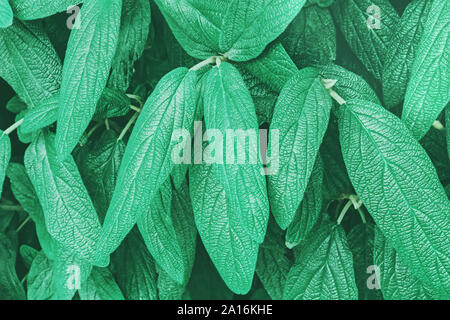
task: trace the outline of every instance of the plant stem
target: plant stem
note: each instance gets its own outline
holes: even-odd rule
[[[125,135],[130,128],[137,119],[140,113],[138,112],[136,112],[130,119],[129,121],[124,128],[120,134],[120,135],[117,140],[118,141],[122,140]]]
[[[445,128],[441,122],[437,120],[435,122],[434,120],[433,127],[436,129],[440,131],[444,131],[445,129]]]
[[[21,224],[16,230],[16,233],[20,232],[20,231],[31,219],[32,218],[28,216]]]
[[[190,69],[192,71],[196,71],[206,66],[211,64],[215,64],[218,66],[219,66],[221,62],[227,61],[227,58],[224,56],[214,56],[207,58],[208,59],[202,61]]]
[[[24,118],[21,119],[13,124],[13,125],[6,129],[3,133],[4,135],[8,135],[18,128],[23,122],[24,120]]]
[[[359,213],[362,221],[365,225],[367,223],[366,220],[365,215],[361,208],[358,208],[357,210]]]
[[[337,92],[332,89],[333,87],[337,82],[337,80],[331,79],[322,79],[322,84],[324,87],[329,93],[332,98],[340,105],[342,105],[346,103],[346,102]]]
[[[349,200],[348,201],[342,210],[337,220],[337,223],[338,225],[341,224],[342,221],[345,216],[345,215],[350,207],[351,207],[352,203],[352,202],[353,201]]]
[[[0,204],[0,210],[7,211],[21,211],[23,210],[21,206],[19,205],[14,205]]]

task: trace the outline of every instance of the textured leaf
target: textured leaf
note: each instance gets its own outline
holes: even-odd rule
[[[16,259],[16,253],[13,244],[9,238],[4,234],[0,233],[0,300],[25,300],[25,293],[23,288],[17,275],[15,267]]]
[[[450,180],[450,160],[447,154],[446,139],[445,134],[445,130],[439,130],[433,127],[432,127],[425,136],[421,139],[420,143],[425,150],[426,150],[436,169],[439,179],[444,182]]]
[[[148,37],[151,18],[150,3],[146,0],[123,0],[122,15],[121,23],[117,48],[112,64],[112,71],[108,83],[109,87],[124,91],[128,89],[130,80],[133,73],[134,64],[142,55]]]
[[[117,282],[124,295],[127,300],[157,300],[157,275],[154,261],[147,249],[137,230],[132,230],[113,256],[112,262],[115,269],[115,273],[117,277]]]
[[[57,243],[48,232],[46,227],[44,213],[34,188],[29,178],[23,165],[16,163],[10,163],[7,171],[7,175],[10,180],[11,189],[16,199],[22,207],[29,215],[35,224],[36,226],[36,233],[41,247],[46,256],[51,259],[55,258]]]
[[[259,156],[259,136],[258,125],[253,103],[251,97],[239,72],[230,64],[225,62],[213,68],[208,76],[204,95],[205,115],[206,128],[218,131],[222,137],[214,136],[214,142],[208,146],[216,153],[207,161],[211,163],[213,174],[224,189],[230,209],[235,211],[252,238],[259,243],[263,241],[267,226],[269,214],[269,206],[267,198],[266,184],[263,167]],[[212,142],[213,135],[206,138]]]
[[[2,61],[2,67],[0,70],[0,77],[6,80],[24,102],[31,108],[58,92],[60,85],[62,69],[60,60],[47,35],[39,23],[27,23],[16,20],[13,25],[5,29],[0,29],[0,61]]]
[[[95,112],[97,103],[107,82],[118,39],[122,0],[86,0],[79,13],[84,21],[78,29],[73,29],[69,39],[63,69],[61,89],[58,110],[58,118],[56,142],[59,160],[63,160],[71,153],[87,127]]]
[[[375,232],[374,259],[374,264],[380,268],[380,273],[379,280],[384,299],[390,300],[429,300],[433,297],[430,294],[430,290],[426,287],[413,275],[408,266],[404,261],[397,253],[395,249],[391,246],[380,230],[376,227]]]
[[[286,286],[284,293],[284,299],[307,300],[315,300],[319,299],[330,300],[336,300],[340,299],[349,300],[356,300],[358,296],[353,268],[352,254],[348,246],[345,233],[341,226],[330,226],[330,224],[325,224],[313,232],[297,258],[287,277]]]
[[[450,80],[449,62],[450,46],[449,33],[450,35],[450,2],[443,0],[433,1],[412,68],[410,81],[407,88],[403,109],[402,118],[415,137],[419,140],[425,135],[433,123],[444,108],[450,101],[450,92],[449,88]]]
[[[38,255],[39,251],[30,246],[26,245],[21,245],[19,251],[23,261],[27,269],[29,269],[35,257]]]
[[[347,236],[350,249],[351,249],[353,256],[354,267],[356,283],[358,290],[360,300],[377,300],[382,298],[381,291],[376,286],[369,288],[368,286],[369,278],[371,275],[371,266],[378,264],[374,260],[374,225],[366,223],[364,224],[357,224],[351,229]]]
[[[10,139],[8,135],[4,134],[4,132],[0,130],[0,196],[1,196],[7,168],[11,158],[11,143]]]
[[[57,0],[59,1],[51,0],[10,0],[11,5],[16,16],[18,18],[22,20],[31,20],[38,19],[53,15],[57,13],[65,11],[69,8],[83,2],[83,0]]]
[[[118,175],[116,188],[113,195],[109,209],[107,213],[98,245],[96,261],[97,265],[105,267],[108,263],[108,257],[118,246],[137,221],[138,217],[146,210],[159,188],[169,176],[173,166],[171,155],[174,143],[171,139],[173,130],[183,128],[192,132],[195,103],[197,98],[195,89],[196,73],[185,68],[179,68],[166,75],[159,83],[145,104],[129,140]]]
[[[290,77],[294,75],[297,70],[296,66],[287,53],[281,43],[275,42],[274,44],[269,46],[258,58],[241,64],[242,68],[243,68],[255,76],[261,81],[266,84],[272,89],[278,92],[280,92]]]
[[[13,13],[9,3],[8,0],[0,0],[0,28],[6,28],[10,26],[13,22]]]
[[[323,65],[332,62],[336,59],[336,32],[334,23],[331,15],[328,9],[313,5],[303,8],[297,16],[288,27],[281,37],[281,41],[284,47],[290,56],[299,68],[310,66],[317,64]]]
[[[323,166],[320,154],[317,158],[314,166],[302,201],[296,212],[292,222],[287,229],[285,242],[287,247],[291,249],[301,243],[308,237],[310,232],[319,220],[320,220],[322,212],[322,194],[323,172]]]
[[[237,61],[247,61],[260,55],[268,44],[277,38],[287,27],[300,11],[307,0],[263,0],[259,1],[245,0],[231,0],[224,15],[219,38],[219,51],[232,60]]]
[[[388,0],[336,0],[330,10],[335,18],[338,26],[355,54],[362,62],[369,72],[373,74],[376,79],[380,80],[382,75],[383,65],[386,58],[390,37],[394,34],[399,18],[397,13]],[[371,10],[375,4],[379,10],[380,18],[377,20],[377,9]],[[378,27],[376,22],[379,22]]]
[[[431,7],[432,1],[415,0],[409,4],[403,14],[389,43],[388,49],[382,76],[383,94],[384,103],[388,108],[392,108],[401,103],[405,95],[413,64],[428,15],[428,13]]]
[[[278,130],[280,139],[279,154],[280,167],[277,173],[268,177],[268,193],[272,212],[277,222],[283,230],[290,225],[303,198],[322,140],[327,128],[332,104],[331,98],[321,83],[317,70],[309,67],[296,73],[285,85],[276,104],[270,128],[271,132],[271,139],[274,130]]]
[[[86,146],[81,150],[77,157],[81,176],[95,207],[101,221],[103,221],[111,200],[115,188],[119,169],[126,147],[123,141],[118,139],[118,134],[112,130],[108,130],[103,132],[99,138],[90,140]]]
[[[50,134],[40,134],[28,148],[25,154],[25,167],[38,196],[44,212],[47,229],[51,236],[69,249],[78,253],[81,258],[92,261],[96,242],[100,232],[100,225],[97,214],[81,178],[77,167],[72,157],[67,158],[64,162],[58,162],[54,142],[54,136]]]
[[[15,95],[9,100],[6,106],[6,109],[11,112],[17,114],[27,109],[27,105],[20,99],[18,95]]]
[[[204,165],[195,165],[190,168],[189,175],[190,194],[193,206],[195,221],[198,231],[208,253],[222,278],[230,289],[237,294],[246,294],[250,289],[252,282],[256,264],[258,251],[258,244],[250,237],[248,232],[243,225],[238,213],[232,209],[226,196],[225,190],[214,175],[212,166]]]
[[[94,267],[87,281],[80,287],[79,293],[81,300],[124,300],[123,295],[114,278],[111,272],[106,268],[100,268]]]
[[[51,262],[41,250],[34,259],[31,266],[30,270],[27,276],[27,300],[50,300],[55,295],[55,291],[53,285],[52,279],[53,275],[52,264]]]
[[[363,100],[350,100],[339,108],[339,126],[341,146],[348,173],[358,195],[384,234],[418,278],[434,287],[437,295],[450,295],[450,282],[448,282],[450,269],[450,204],[444,190],[437,177],[436,172],[429,158],[421,146],[415,140],[401,121],[380,106]]]
[[[289,254],[289,250],[284,246],[283,234],[278,230],[272,230],[278,227],[273,224],[269,224],[269,230],[265,240],[259,251],[257,264],[256,267],[256,272],[265,289],[271,298],[277,300],[282,299],[287,276],[292,264],[291,258]]]
[[[448,104],[445,110],[446,131],[447,151],[450,160],[450,104]]]

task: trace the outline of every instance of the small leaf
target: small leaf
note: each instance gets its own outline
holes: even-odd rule
[[[64,160],[73,150],[87,127],[95,112],[97,103],[106,85],[115,51],[119,32],[122,0],[86,0],[79,13],[84,21],[78,29],[74,28],[71,32],[64,61],[60,96],[58,110],[58,118],[56,138],[56,145],[59,159]]]
[[[13,22],[13,13],[9,3],[8,0],[0,0],[0,28],[6,28],[10,26]]]
[[[358,296],[353,268],[352,254],[348,246],[345,232],[341,226],[332,226],[327,222],[319,228],[312,232],[310,237],[305,244],[296,260],[287,277],[286,286],[283,299],[306,300],[336,300],[340,299],[349,300],[356,300]]]

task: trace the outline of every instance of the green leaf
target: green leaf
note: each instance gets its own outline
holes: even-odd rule
[[[56,254],[57,244],[47,230],[45,222],[44,212],[37,196],[34,188],[29,178],[23,165],[16,163],[10,163],[7,171],[7,175],[10,180],[11,189],[16,199],[22,207],[29,215],[35,224],[36,226],[36,232],[40,245],[47,257],[54,259]]]
[[[288,53],[299,68],[310,66],[317,64],[324,65],[334,61],[336,58],[336,29],[332,17],[328,8],[322,8],[316,5],[303,8],[297,16],[288,27],[281,37],[281,42]]]
[[[296,66],[289,56],[281,43],[276,42],[272,45],[271,45],[257,58],[241,64],[242,68],[246,70],[255,76],[261,81],[277,92],[280,92],[288,80],[298,71]]]
[[[287,277],[286,285],[283,298],[291,300],[316,300],[320,299],[327,300],[356,300],[358,296],[353,268],[352,254],[348,246],[345,232],[341,226],[333,226],[327,223],[318,228],[316,228],[302,249]]]
[[[30,109],[44,100],[50,97],[59,91],[61,78],[62,69],[60,60],[47,35],[43,29],[41,23],[29,23],[16,20],[11,27],[4,29],[0,29],[0,61],[2,61],[2,67],[0,70],[0,75],[14,90]]]
[[[53,298],[55,294],[52,279],[53,276],[52,263],[46,256],[41,250],[36,256],[33,261],[29,272],[27,276],[27,300],[49,300]]]
[[[81,300],[124,300],[124,297],[111,272],[106,268],[102,268],[94,267],[89,277],[85,283],[80,286],[79,293]]]
[[[20,128],[23,133],[29,133],[37,131],[51,125],[52,124],[57,121],[60,96],[59,94],[55,94],[55,95],[43,101],[34,108],[28,111],[25,115],[24,120]],[[125,116],[130,110],[130,100],[127,95],[119,91],[105,87],[97,104],[93,119],[99,121],[111,118]]]
[[[383,233],[409,266],[415,275],[435,289],[437,294],[448,296],[450,292],[449,274],[450,270],[450,204],[446,194],[436,175],[436,171],[426,153],[399,119],[377,104],[361,100],[350,100],[339,108],[339,127],[341,146],[348,173],[356,192]]]
[[[450,102],[450,90],[448,90],[450,80],[449,61],[450,43],[449,45],[450,23],[450,2],[443,0],[434,1],[430,10],[428,16],[422,36],[412,68],[410,81],[407,88],[403,110],[402,119],[415,137],[419,140],[426,134],[433,123],[444,108]]]
[[[383,297],[387,300],[428,300],[432,299],[430,292],[431,290],[425,286],[414,275],[409,268],[408,264],[401,258],[383,235],[380,229],[376,227],[375,232],[374,255],[374,263],[379,269],[379,284],[383,293]]]
[[[441,182],[445,182],[450,180],[450,160],[447,154],[446,139],[445,134],[445,130],[439,130],[433,127],[432,127],[424,137],[420,141],[420,143],[427,152],[435,167],[439,178]]]
[[[0,233],[0,300],[25,300],[25,292],[20,282],[17,275],[15,266],[16,260],[16,253],[12,242],[6,234]]]
[[[193,127],[193,118],[197,96],[195,87],[196,81],[196,73],[185,68],[180,68],[171,72],[161,79],[157,86],[145,104],[142,110],[129,140],[118,175],[116,187],[105,220],[97,249],[96,262],[98,266],[108,266],[108,257],[118,246],[132,228],[141,214],[146,211],[151,201],[156,194],[159,188],[169,176],[174,164],[171,158],[172,150],[175,144],[171,139],[173,130],[180,129],[185,129],[192,133]]]
[[[0,0],[0,28],[6,28],[13,24],[13,13],[9,3],[8,0]]]
[[[53,238],[88,261],[92,261],[96,243],[98,239],[101,227],[94,207],[87,191],[83,183],[77,167],[72,157],[68,157],[64,162],[58,162],[54,141],[54,135],[48,133],[39,134],[25,152],[25,166],[29,177],[35,189],[45,214],[45,220],[48,231]]]
[[[147,211],[142,213],[138,218],[137,223],[140,232],[150,253],[151,253],[155,260],[174,280],[180,284],[184,283],[184,273],[185,273],[180,243],[178,242],[171,215],[172,187],[169,178],[161,187],[157,194],[153,198]]]
[[[118,39],[121,12],[122,0],[86,0],[79,13],[84,21],[79,28],[71,31],[64,62],[58,112],[56,143],[59,159],[64,160],[72,152],[95,113],[97,103],[107,82]]]
[[[285,243],[287,247],[291,249],[304,241],[308,237],[310,232],[319,220],[320,220],[322,212],[322,197],[323,175],[323,164],[320,155],[318,155],[314,166],[302,201],[296,212],[292,222],[287,229]]]
[[[146,0],[123,0],[122,16],[120,29],[117,48],[112,64],[112,70],[108,82],[108,86],[123,91],[128,90],[130,79],[134,72],[134,63],[142,56],[148,36],[151,19],[150,3]]]
[[[147,249],[142,239],[136,229],[133,229],[112,257],[112,262],[115,272],[117,282],[124,295],[127,300],[157,300],[157,275],[154,261]]]
[[[18,114],[23,111],[27,109],[27,107],[26,103],[22,101],[18,95],[15,95],[9,100],[6,106],[6,109],[11,112],[15,114]]]
[[[382,75],[383,66],[388,50],[389,41],[391,36],[395,32],[395,28],[399,20],[399,16],[388,0],[343,0],[336,1],[330,9],[340,29],[346,40],[355,54],[361,61],[367,69],[376,79],[380,80]]]
[[[11,142],[9,136],[2,131],[0,129],[0,196],[1,196],[7,168],[11,158]]]
[[[206,84],[204,95],[204,115],[206,128],[212,131],[206,131],[206,135],[211,134],[207,139],[211,142],[208,148],[211,152],[209,159],[203,159],[207,163],[211,163],[213,175],[224,189],[230,209],[235,211],[252,238],[259,243],[263,241],[267,226],[269,211],[264,171],[259,154],[259,134],[257,120],[252,99],[238,70],[229,63],[224,62],[210,71]],[[203,153],[207,155],[207,150]]]
[[[159,0],[154,0],[169,25],[176,39],[187,53],[193,57],[200,59],[206,59],[219,53],[219,39],[220,29],[222,25],[223,16],[227,10],[228,4],[228,0],[209,0],[206,2],[202,0],[181,0],[177,1]]]
[[[260,55],[268,44],[277,38],[297,15],[307,0],[263,0],[259,1],[245,0],[231,0],[224,15],[219,38],[219,52],[223,52],[225,56],[234,61],[248,61]]]
[[[417,53],[418,46],[424,30],[425,25],[432,2],[430,1],[415,0],[409,4],[403,14],[389,43],[386,59],[382,75],[383,95],[384,103],[388,108],[392,108],[401,103],[405,95],[407,87],[410,77],[414,59]]]
[[[374,225],[367,223],[362,224],[358,224],[351,228],[351,229],[347,236],[349,245],[353,255],[354,268],[356,283],[358,290],[360,300],[378,300],[382,298],[381,292],[376,284],[371,282],[369,278],[373,272],[377,270],[372,270],[372,266],[378,264],[374,260]],[[368,283],[374,285],[369,288]]]
[[[286,281],[289,271],[292,266],[291,256],[289,251],[284,244],[283,234],[275,224],[273,220],[271,220],[272,222],[269,226],[267,236],[260,249],[258,255],[258,259],[256,267],[256,272],[264,288],[272,299],[277,300],[282,299]]]
[[[22,20],[33,20],[47,17],[55,14],[61,12],[65,11],[74,6],[83,2],[83,0],[60,0],[56,1],[52,0],[10,0],[10,2],[16,17]]]
[[[25,265],[28,270],[30,268],[33,261],[37,255],[38,255],[39,251],[30,246],[26,245],[21,245],[19,249],[20,254]]]
[[[450,105],[449,103],[445,109],[446,132],[447,150],[449,158],[450,160]]]
[[[190,192],[194,213],[195,222],[199,233],[205,247],[214,264],[222,278],[230,289],[235,293],[240,294],[245,294],[250,290],[256,265],[258,250],[258,243],[251,239],[247,230],[243,225],[242,220],[238,212],[232,209],[224,188],[219,182],[213,171],[212,165],[192,165],[189,170],[189,179]]]
[[[106,130],[98,138],[90,140],[80,151],[77,157],[77,162],[79,166],[80,174],[92,200],[101,221],[103,221],[109,206],[116,185],[118,172],[125,150],[126,146],[122,140],[118,140],[118,134],[112,130]]]
[[[327,79],[338,80],[333,87],[333,90],[337,92],[344,100],[357,99],[361,99],[373,102],[378,104],[382,104],[381,103],[377,95],[369,84],[360,76],[338,65],[330,63],[330,64],[324,66],[319,69],[319,73],[323,78]]]
[[[272,213],[282,229],[286,229],[291,223],[302,200],[315,163],[318,152],[328,125],[332,103],[330,96],[322,84],[317,69],[307,68],[298,72],[287,82],[278,99],[270,127],[271,133],[270,139],[272,139],[274,130],[278,130],[280,143],[279,148],[279,171],[268,177],[268,192]]]

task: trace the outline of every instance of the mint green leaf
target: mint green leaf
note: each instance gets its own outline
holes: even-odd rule
[[[37,255],[38,255],[39,251],[30,246],[26,245],[21,245],[19,249],[20,255],[22,257],[22,261],[24,262],[25,267],[29,269],[30,268],[33,261]]]
[[[0,234],[0,300],[23,300],[26,298],[24,289],[21,284],[17,274],[15,266],[16,260],[16,254],[15,249],[11,240],[5,234],[1,233]]]
[[[10,180],[11,189],[14,196],[21,206],[29,215],[35,224],[36,226],[36,232],[40,245],[47,257],[54,259],[56,254],[57,244],[56,242],[48,232],[46,227],[44,213],[34,188],[29,178],[23,165],[16,163],[10,163],[7,171],[7,175]]]
[[[176,39],[187,53],[193,57],[200,59],[205,59],[211,56],[217,55],[220,51],[219,46],[219,36],[223,18],[228,6],[228,1],[224,0],[209,0],[206,2],[202,0],[181,0],[177,1],[159,0],[154,0],[169,25]]]
[[[37,131],[50,125],[57,121],[58,115],[58,110],[60,95],[56,93],[55,95],[43,101],[34,108],[30,110],[25,114],[23,123],[20,128],[24,134]],[[97,104],[93,119],[99,121],[110,118],[125,116],[131,109],[129,108],[130,104],[130,100],[127,95],[117,90],[105,88]]]
[[[430,1],[416,0],[411,2],[403,13],[389,44],[382,76],[383,94],[384,103],[388,108],[392,108],[401,103],[405,95],[411,72],[414,60],[425,25],[432,2]]]
[[[345,232],[341,226],[333,226],[327,223],[311,232],[310,237],[305,244],[296,260],[287,277],[286,285],[283,298],[290,300],[356,300],[358,296],[353,268],[352,254],[348,246]]]
[[[82,259],[92,260],[95,247],[101,228],[97,214],[87,191],[83,183],[77,167],[72,157],[68,157],[64,162],[58,161],[54,143],[54,135],[48,133],[39,134],[25,152],[25,166],[29,177],[36,191],[44,212],[47,229],[51,236],[70,250],[77,252]]]
[[[52,299],[55,295],[55,290],[53,286],[52,277],[53,277],[52,262],[47,258],[45,254],[41,250],[36,256],[33,261],[29,272],[27,276],[27,300],[48,300]]]
[[[264,288],[272,299],[277,300],[282,299],[288,273],[292,265],[292,263],[289,251],[284,244],[283,234],[282,233],[275,224],[273,220],[270,220],[273,222],[269,224],[268,233],[259,251],[256,268],[256,272]]]
[[[350,100],[339,108],[339,127],[341,146],[349,176],[358,195],[384,234],[417,277],[434,288],[437,294],[448,296],[450,292],[449,276],[450,272],[450,204],[446,194],[436,175],[436,171],[426,153],[401,121],[381,106],[362,100]]]
[[[337,24],[349,45],[354,53],[361,61],[367,69],[376,79],[380,80],[382,75],[383,66],[388,50],[389,41],[399,20],[399,16],[388,0],[343,0],[336,1],[330,9],[335,19]],[[377,20],[377,12],[368,10],[375,5],[379,10],[379,17]]]
[[[6,109],[11,112],[15,114],[18,114],[23,111],[27,109],[27,107],[26,103],[22,101],[18,95],[15,95],[9,100],[6,106]]]
[[[374,228],[373,224],[365,223],[363,224],[358,224],[351,228],[347,236],[349,246],[352,252],[353,256],[354,267],[356,283],[358,290],[360,300],[380,300],[382,296],[380,289],[376,285],[375,280],[371,281],[370,276],[377,271],[371,269],[371,266],[378,264],[374,260]],[[374,286],[369,287],[369,283]]]
[[[292,222],[287,229],[285,242],[287,247],[291,249],[304,241],[308,237],[311,230],[321,218],[322,210],[322,200],[323,166],[320,155],[318,155],[314,166],[303,198],[296,212]]]
[[[430,10],[428,16],[422,36],[412,68],[411,75],[411,79],[408,85],[403,108],[402,119],[415,137],[419,140],[426,134],[433,123],[441,112],[450,101],[450,90],[448,90],[450,81],[449,61],[450,45],[449,35],[450,33],[450,5],[449,1],[439,0],[434,1]]]
[[[20,0],[10,0],[11,5],[16,16],[18,18],[22,20],[33,20],[47,17],[55,14],[61,12],[68,10],[70,8],[83,2],[83,0]]]
[[[102,268],[94,267],[91,272],[89,277],[86,282],[82,284],[79,290],[79,293],[81,300],[124,300],[123,295],[111,272],[106,268]]]
[[[324,66],[319,69],[319,73],[323,78],[337,80],[336,84],[333,86],[333,90],[337,92],[344,100],[357,99],[361,99],[373,102],[378,104],[382,104],[381,103],[377,95],[369,84],[360,76],[338,65],[330,63],[330,64]]]
[[[242,68],[246,70],[255,76],[261,81],[277,92],[280,92],[288,80],[294,75],[297,70],[296,66],[289,56],[281,43],[277,42],[271,45],[257,58],[241,64]]]
[[[294,75],[286,84],[281,92],[275,108],[270,128],[272,137],[274,130],[279,130],[279,171],[268,177],[268,192],[272,213],[282,229],[286,229],[291,223],[302,200],[315,163],[318,152],[328,125],[332,103],[330,96],[322,84],[317,70],[312,68],[305,68]]]
[[[153,198],[147,211],[142,213],[138,218],[137,225],[149,251],[155,259],[156,263],[160,265],[174,280],[180,284],[184,283],[184,274],[185,272],[180,244],[177,240],[177,236],[173,224],[171,214],[172,188],[169,178],[161,187],[157,194]]]
[[[232,209],[224,188],[219,182],[213,171],[212,165],[195,165],[190,167],[189,178],[190,194],[193,206],[195,222],[199,233],[205,247],[214,264],[222,278],[230,289],[235,293],[240,294],[245,294],[250,290],[256,265],[258,250],[258,243],[253,240],[244,226],[239,213]]]
[[[196,73],[185,68],[180,68],[171,72],[161,79],[157,86],[145,104],[136,123],[128,143],[118,175],[116,187],[105,220],[97,250],[96,263],[100,266],[106,266],[108,262],[108,257],[118,246],[137,221],[138,217],[147,209],[159,188],[169,176],[174,164],[171,158],[172,150],[175,143],[171,141],[173,130],[184,128],[192,133],[193,127],[193,117],[196,104],[197,94],[195,87],[196,81]]]
[[[2,130],[0,130],[0,196],[1,196],[3,188],[3,186],[6,174],[7,168],[11,158],[11,143],[10,139],[8,135],[4,134]]]
[[[6,28],[10,26],[13,22],[13,13],[9,3],[8,0],[0,0],[0,28]]]
[[[384,236],[379,228],[375,228],[374,258],[374,265],[379,267],[379,279],[378,279],[384,299],[389,300],[428,300],[432,299],[431,290],[415,277],[403,259],[397,254],[396,250],[392,247]]]
[[[155,264],[153,259],[136,229],[133,229],[112,257],[112,262],[115,272],[117,282],[124,295],[127,300],[157,300],[157,277]]]
[[[230,210],[235,211],[242,221],[245,228],[253,239],[259,243],[263,241],[267,226],[269,214],[269,208],[264,171],[259,154],[259,129],[252,99],[238,70],[229,63],[224,62],[210,71],[206,84],[204,96],[204,103],[205,107],[204,114],[206,128],[219,131],[222,137],[216,137],[209,147],[213,149],[216,155],[207,160],[212,162],[213,174],[224,189]],[[214,159],[222,156],[222,159]]]
[[[50,97],[59,91],[61,78],[62,69],[60,60],[47,35],[43,29],[41,23],[29,23],[16,20],[13,25],[5,29],[0,29],[0,61],[2,61],[2,67],[0,70],[0,75],[14,90],[30,109],[46,99]]]
[[[79,13],[83,20],[79,29],[72,29],[70,36],[64,62],[58,112],[58,118],[56,140],[56,145],[59,159],[63,160],[72,152],[95,113],[97,103],[107,82],[113,58],[115,53],[119,32],[122,0],[86,0]]]
[[[121,25],[119,35],[117,49],[112,64],[112,70],[108,82],[108,86],[123,91],[128,89],[130,80],[133,73],[134,64],[141,56],[144,50],[149,31],[151,19],[150,3],[146,0],[123,0]]]
[[[331,15],[329,9],[320,7],[315,5],[303,8],[297,16],[288,27],[281,37],[281,42],[288,53],[299,68],[319,64],[323,65],[332,62],[336,59],[336,29]]]
[[[118,134],[112,130],[106,130],[98,138],[90,140],[80,151],[77,157],[77,161],[81,176],[95,207],[101,221],[103,221],[109,206],[116,185],[118,172],[125,150],[126,146],[122,140],[118,140]]]
[[[446,131],[447,151],[450,160],[450,104],[448,104],[445,110]]]
[[[307,0],[263,0],[259,1],[245,0],[231,0],[223,18],[219,40],[219,49],[228,58],[235,61],[247,61],[260,55],[268,44],[277,38],[297,15]]]

